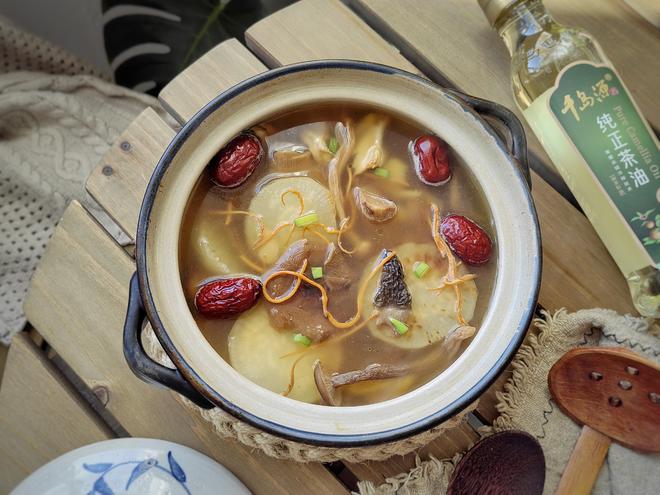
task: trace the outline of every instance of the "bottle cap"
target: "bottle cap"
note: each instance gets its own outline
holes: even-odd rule
[[[506,9],[521,0],[478,0],[479,5],[491,26],[493,26],[495,22],[501,13]]]

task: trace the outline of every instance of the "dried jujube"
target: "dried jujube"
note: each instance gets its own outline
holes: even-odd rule
[[[225,278],[213,280],[202,285],[198,290],[195,296],[195,305],[199,313],[207,317],[226,318],[235,316],[251,308],[257,301],[261,294],[262,284],[258,279],[251,277],[235,277],[233,278]]]
[[[236,187],[245,182],[254,171],[261,161],[264,153],[262,145],[260,141],[254,134],[248,133],[241,133],[233,139],[216,154],[210,162],[213,178],[218,185],[229,188]]]
[[[430,185],[437,186],[447,183],[451,178],[452,173],[449,158],[448,145],[441,139],[433,135],[421,135],[409,144],[409,152],[411,156],[416,173],[420,180],[426,184]]]
[[[489,261],[492,251],[492,241],[484,229],[483,229],[473,221],[465,216],[452,214],[444,217],[441,222],[440,229],[440,233],[446,242],[459,259],[468,264],[473,265],[482,265]]]

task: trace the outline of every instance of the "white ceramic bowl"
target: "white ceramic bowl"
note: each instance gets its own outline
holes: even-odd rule
[[[540,281],[541,253],[539,229],[528,185],[528,172],[519,165],[525,158],[524,134],[517,119],[501,106],[448,91],[414,75],[390,67],[351,61],[321,61],[288,66],[256,76],[226,91],[201,110],[179,132],[162,157],[150,181],[140,213],[136,249],[138,270],[134,278],[125,334],[126,359],[139,377],[165,384],[203,404],[207,401],[262,429],[284,437],[306,443],[336,446],[354,446],[392,441],[427,429],[454,415],[475,400],[502,371],[520,345],[533,314]],[[333,101],[365,104],[397,114],[440,136],[458,153],[480,187],[491,210],[498,251],[496,280],[490,303],[478,333],[462,355],[435,379],[400,397],[380,403],[355,407],[330,407],[299,402],[266,390],[240,375],[211,347],[197,326],[187,306],[178,270],[178,239],[183,215],[191,190],[216,150],[244,129],[301,105]],[[160,341],[177,368],[176,372],[159,367],[147,358],[139,344],[139,330],[144,310]],[[512,131],[515,157],[475,109],[501,120]]]
[[[142,438],[121,438],[94,443],[66,453],[41,467],[24,480],[12,491],[10,495],[54,495],[95,494],[99,495],[118,494],[181,495],[208,495],[220,493],[227,495],[249,495],[250,491],[228,470],[210,458],[188,447],[167,441]]]

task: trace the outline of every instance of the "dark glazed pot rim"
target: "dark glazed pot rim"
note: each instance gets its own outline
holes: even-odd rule
[[[534,265],[533,283],[534,289],[513,338],[494,365],[476,384],[453,403],[422,419],[390,430],[361,434],[328,434],[304,431],[275,423],[252,414],[227,400],[200,378],[175,347],[159,317],[152,295],[147,274],[147,234],[151,213],[161,180],[179,149],[204,120],[219,107],[249,89],[282,76],[311,70],[342,69],[369,71],[406,77],[437,89],[437,86],[418,76],[392,67],[367,62],[340,60],[328,60],[300,63],[268,71],[241,82],[216,97],[193,116],[176,135],[159,161],[148,184],[138,218],[136,242],[136,259],[140,293],[148,318],[161,345],[183,376],[209,401],[235,417],[255,427],[283,438],[307,444],[334,447],[356,447],[391,442],[423,432],[450,418],[474,402],[491,385],[512,359],[523,340],[534,313],[540,282],[541,265],[540,246],[540,232],[533,202],[524,175],[508,152],[509,160],[519,182],[518,186],[526,191],[527,206],[533,219],[537,244],[539,248]],[[453,98],[481,122],[485,130],[495,137],[503,149],[505,148],[500,139],[475,111],[458,98],[443,90],[447,96]]]

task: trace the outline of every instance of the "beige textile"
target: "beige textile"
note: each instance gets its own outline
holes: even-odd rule
[[[570,314],[561,310],[552,315],[545,313],[544,318],[535,320],[536,331],[521,348],[513,362],[513,374],[506,384],[504,392],[499,394],[498,410],[501,414],[496,420],[492,428],[484,428],[483,435],[496,431],[515,429],[524,430],[535,436],[543,447],[546,460],[546,479],[543,494],[554,494],[564,468],[582,429],[561,412],[551,400],[547,386],[547,375],[550,368],[563,354],[572,348],[585,345],[618,346],[626,347],[656,362],[660,362],[660,340],[648,331],[647,323],[642,319],[619,315],[611,310],[591,309]],[[658,492],[660,484],[660,455],[642,454],[613,443],[593,491],[593,495],[645,495]],[[360,482],[360,495],[434,495],[446,493],[447,484],[459,456],[451,460],[438,460],[433,458],[419,463],[412,471],[387,480],[385,484],[376,486],[368,482]]]
[[[116,226],[85,192],[84,185],[89,174],[121,131],[147,106],[157,107],[156,99],[108,83],[90,75],[74,76],[52,75],[41,72],[4,72],[24,68],[32,70],[95,74],[95,70],[63,51],[16,28],[0,17],[0,342],[8,344],[13,334],[21,329],[25,322],[22,306],[31,275],[68,201],[75,199],[80,201],[120,240],[122,235]]]
[[[42,72],[51,74],[70,75],[91,75],[110,81],[112,75],[105,73],[66,51],[30,33],[23,31],[6,18],[0,15],[0,74],[18,71]]]

